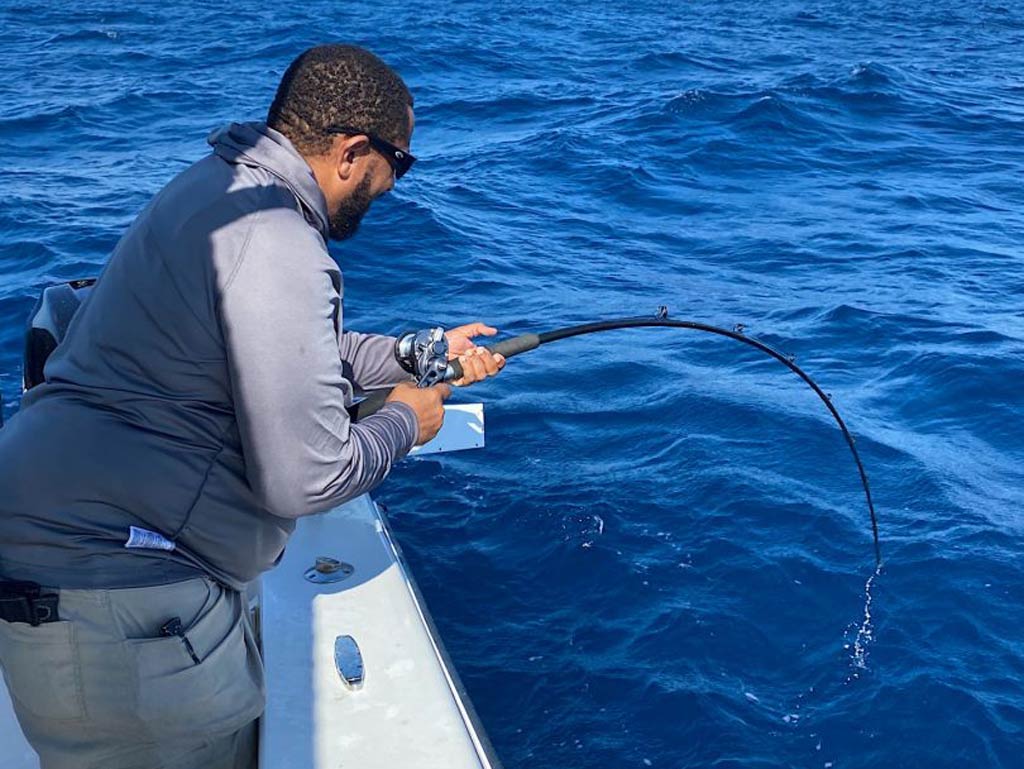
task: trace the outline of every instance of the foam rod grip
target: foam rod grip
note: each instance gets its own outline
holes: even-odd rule
[[[461,379],[464,373],[461,363],[458,359],[453,359],[449,362],[444,381],[451,382]]]
[[[500,354],[506,358],[534,349],[540,345],[540,338],[538,334],[528,333],[508,339],[486,347],[493,353]]]
[[[494,354],[499,354],[507,358],[539,347],[540,341],[538,334],[523,334],[485,347]],[[445,378],[448,383],[462,378],[464,372],[459,359],[453,359],[449,363]]]

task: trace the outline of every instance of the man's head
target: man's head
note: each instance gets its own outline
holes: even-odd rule
[[[390,190],[394,184],[396,157],[387,151],[388,144],[408,153],[414,122],[411,94],[399,76],[375,55],[357,46],[333,44],[314,47],[301,54],[289,67],[282,79],[267,118],[268,125],[286,136],[309,163],[328,204],[331,238],[339,240],[352,236],[374,198]]]

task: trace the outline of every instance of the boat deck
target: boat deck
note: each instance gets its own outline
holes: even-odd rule
[[[499,769],[499,764],[446,655],[422,599],[387,526],[384,514],[367,494],[325,514],[301,519],[281,561],[256,590],[259,629],[267,677],[268,705],[261,722],[260,769]],[[483,446],[483,413],[480,404],[446,406],[445,427],[433,442],[414,451],[417,455]],[[6,689],[0,681],[0,769],[39,769],[38,759],[19,730]],[[354,687],[347,685],[335,659],[336,638],[350,636],[359,648],[363,670],[362,684]],[[337,582],[315,583],[304,576],[324,556],[353,567],[350,574]]]

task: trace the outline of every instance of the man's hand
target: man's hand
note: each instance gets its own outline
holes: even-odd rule
[[[488,326],[480,322],[476,322],[448,330],[445,335],[449,345],[449,360],[458,358],[463,370],[463,377],[452,383],[457,386],[463,387],[496,375],[505,365],[505,359],[501,354],[494,355],[484,347],[476,346],[471,340],[477,336],[493,336],[498,333],[497,329]]]
[[[385,402],[395,401],[404,403],[412,408],[416,414],[419,431],[416,445],[424,444],[436,436],[442,426],[444,418],[443,401],[451,395],[451,387],[446,384],[439,384],[426,388],[420,388],[412,383],[401,383],[393,388]]]

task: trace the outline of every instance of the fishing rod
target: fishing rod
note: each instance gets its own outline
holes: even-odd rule
[[[659,327],[683,328],[723,336],[754,347],[783,364],[803,380],[825,405],[840,428],[855,461],[870,514],[876,567],[882,565],[877,520],[867,475],[855,444],[855,440],[829,396],[795,363],[795,359],[744,333],[741,323],[732,330],[694,321],[670,319],[666,307],[660,307],[654,318],[636,317],[607,320],[563,328],[539,334],[527,333],[486,346],[489,352],[509,358],[552,342],[583,335],[630,328]],[[458,359],[448,361],[448,345],[442,328],[433,328],[401,335],[396,344],[396,355],[404,369],[417,377],[419,387],[427,387],[440,382],[456,381],[464,375]],[[353,422],[378,411],[384,404],[391,390],[378,390],[349,409]]]

